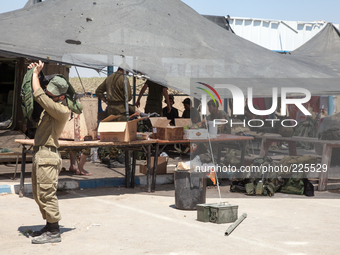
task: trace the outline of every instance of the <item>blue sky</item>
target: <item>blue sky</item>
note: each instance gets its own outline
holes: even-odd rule
[[[183,0],[183,2],[187,4],[201,14],[219,15],[223,16],[228,15],[236,17],[245,17],[271,19],[289,20],[296,21],[309,21],[322,20],[339,24],[340,20],[339,9],[340,11],[340,1],[336,0],[274,0],[241,0],[237,1],[221,0]],[[10,11],[21,8],[26,4],[27,0],[0,0],[0,13]]]
[[[223,16],[228,15],[232,17],[246,17],[255,18],[272,19],[296,21],[311,21],[322,20],[339,24],[340,20],[339,9],[340,11],[340,1],[336,0],[283,0],[241,0],[237,1],[221,0],[182,0],[188,5],[195,9],[199,14],[219,15]]]
[[[340,24],[340,0],[283,0],[241,0],[237,1],[221,0],[181,0],[185,3],[201,14],[215,15],[224,16],[229,15],[232,17],[243,17],[284,20],[299,21],[310,21],[323,20],[327,22],[332,22],[336,24]],[[27,0],[0,0],[0,13],[11,11],[21,8],[27,3]],[[80,75],[90,77],[98,74],[94,71],[88,71],[86,72],[80,71]],[[71,77],[76,76],[75,70],[72,70],[70,75]]]

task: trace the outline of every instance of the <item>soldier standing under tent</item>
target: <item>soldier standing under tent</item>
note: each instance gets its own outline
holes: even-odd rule
[[[99,98],[108,105],[106,110],[108,115],[112,115],[121,116],[112,121],[126,121],[126,109],[125,94],[124,71],[127,76],[130,68],[127,64],[123,63],[119,67],[117,71],[106,78],[98,87],[95,92],[97,97]],[[118,149],[111,146],[110,151],[110,158],[118,159]],[[127,87],[128,101],[132,100],[132,92],[130,84],[127,78]],[[129,105],[129,115],[135,114],[135,109],[133,105]],[[107,96],[106,98],[104,94],[106,92]]]
[[[33,236],[32,243],[36,244],[61,242],[60,230],[58,222],[62,219],[59,211],[58,200],[56,195],[58,180],[58,174],[60,173],[62,160],[58,149],[59,145],[58,140],[63,130],[69,115],[70,110],[66,104],[65,96],[69,86],[65,79],[58,76],[54,77],[49,83],[46,88],[46,94],[41,87],[39,80],[39,74],[45,64],[40,61],[38,63],[31,63],[28,68],[34,68],[32,78],[32,87],[34,99],[42,106],[44,110],[41,115],[36,132],[34,142],[34,153],[32,171],[32,190],[34,198],[40,209],[42,216],[46,221],[46,226],[39,231],[34,231],[32,235]]]
[[[107,104],[107,115],[118,115],[121,116],[114,121],[126,121],[126,111],[125,94],[124,73],[124,69],[127,76],[129,67],[126,63],[119,66],[117,71],[106,78],[98,87],[95,92],[97,97]],[[132,92],[130,84],[127,78],[128,101],[132,100]],[[136,112],[132,105],[129,105],[129,116]],[[107,96],[106,98],[104,94],[106,92]]]
[[[168,110],[167,112],[170,113],[171,109],[171,105],[169,99],[168,90],[167,88],[152,81],[148,80],[144,85],[139,94],[138,98],[136,102],[136,107],[140,107],[140,100],[142,96],[145,92],[149,86],[149,90],[146,104],[145,109],[145,113],[154,113],[154,112],[160,115],[161,116],[163,116],[162,106],[162,102],[163,96],[164,95]]]

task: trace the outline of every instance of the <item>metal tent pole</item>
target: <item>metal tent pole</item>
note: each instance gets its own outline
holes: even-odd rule
[[[328,96],[328,115],[333,115],[334,108],[333,105],[333,96]]]
[[[125,93],[125,97],[126,113],[126,121],[129,121],[129,112],[128,97],[127,79],[126,71],[124,68],[124,79]]]

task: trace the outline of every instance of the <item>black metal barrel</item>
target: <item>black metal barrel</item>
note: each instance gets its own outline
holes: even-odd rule
[[[204,172],[194,172],[178,170],[174,172],[175,195],[175,206],[177,209],[190,210],[195,210],[197,204],[205,204],[206,200],[206,178]]]

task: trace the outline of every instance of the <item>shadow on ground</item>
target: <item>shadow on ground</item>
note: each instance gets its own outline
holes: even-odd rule
[[[20,226],[18,229],[19,233],[21,234],[18,235],[26,236],[24,237],[29,238],[34,231],[38,231],[44,227],[44,225],[36,225],[34,226]],[[61,234],[67,232],[74,230],[76,228],[64,228],[61,224],[60,226],[60,230]]]

